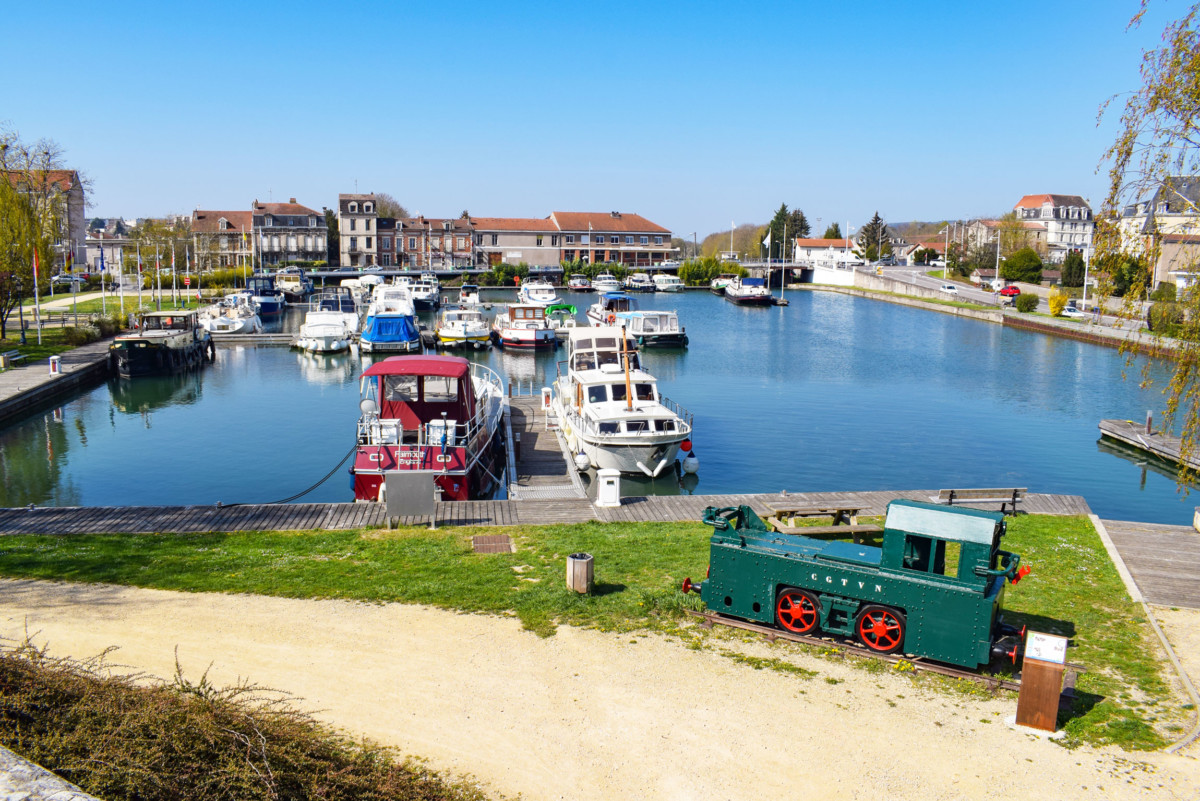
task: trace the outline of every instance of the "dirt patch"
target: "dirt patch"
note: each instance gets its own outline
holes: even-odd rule
[[[166,678],[174,672],[176,646],[186,674],[228,684],[244,677],[260,685],[288,691],[327,722],[425,758],[433,768],[474,776],[499,792],[531,798],[757,798],[807,795],[820,798],[984,798],[1008,788],[1026,797],[1064,799],[1195,798],[1200,787],[1200,764],[1191,756],[1131,755],[1110,749],[1069,750],[1003,724],[1016,710],[1012,699],[977,699],[925,691],[901,676],[793,654],[786,644],[747,643],[743,649],[764,657],[786,657],[817,675],[810,678],[763,669],[657,636],[614,635],[564,628],[545,640],[522,630],[513,619],[458,614],[416,606],[165,592],[107,586],[0,580],[0,636],[19,640],[27,629],[55,655],[91,656],[115,644],[114,662]],[[1200,613],[1187,613],[1195,630]]]

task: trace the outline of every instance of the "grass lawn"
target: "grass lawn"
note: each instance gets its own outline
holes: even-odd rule
[[[78,302],[74,305],[64,308],[48,309],[47,311],[71,313],[76,310],[81,314],[101,313],[106,310],[108,314],[119,312],[122,307],[120,296],[112,295],[103,300],[98,298]],[[150,292],[143,292],[141,307],[137,304],[137,293],[125,293],[124,302],[124,310],[126,314],[138,312],[139,308],[144,311],[152,311],[158,308]],[[193,294],[185,300],[182,295],[178,302],[173,302],[169,292],[164,292],[161,306],[163,310],[173,310],[179,308],[197,309],[211,304],[210,299],[198,302]]]
[[[559,623],[620,632],[645,629],[680,635],[703,648],[706,636],[683,620],[682,610],[702,607],[697,595],[684,596],[678,589],[684,576],[704,577],[710,529],[698,523],[612,525],[591,523],[538,527],[371,530],[344,532],[283,532],[188,535],[9,536],[0,544],[0,575],[129,585],[174,590],[249,593],[289,597],[420,603],[454,610],[518,616],[530,630],[549,637]],[[1164,675],[1153,636],[1139,606],[1131,602],[1088,519],[1023,515],[1012,520],[1004,546],[1033,566],[1033,573],[1005,595],[1009,622],[1071,637],[1069,660],[1088,667],[1078,680],[1079,701],[1063,719],[1070,742],[1113,743],[1128,749],[1156,749],[1180,733],[1187,715]],[[583,550],[595,556],[596,593],[581,597],[564,587],[565,556]],[[509,533],[519,547],[515,554],[477,555],[470,550],[471,535]]]
[[[38,344],[37,332],[31,325],[26,334],[26,345],[20,345],[19,321],[13,318],[8,327],[7,336],[0,340],[0,352],[16,350],[25,355],[24,361],[17,364],[28,365],[46,362],[50,356],[60,354],[78,347],[67,343],[64,329],[56,327],[44,328],[42,334],[42,345]]]

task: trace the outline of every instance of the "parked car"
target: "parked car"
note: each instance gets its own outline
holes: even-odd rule
[[[1090,315],[1086,312],[1075,307],[1068,307],[1062,311],[1062,316],[1072,319],[1087,319]]]
[[[1018,296],[1022,293],[1018,287],[1010,285],[1011,286],[1006,286],[999,290],[1000,295],[1007,297],[1014,297]]]
[[[382,267],[375,265],[371,265],[360,268],[362,273],[375,273],[382,272]]]
[[[956,285],[952,284],[942,284],[939,288],[940,291],[951,294],[958,294],[958,289]]]
[[[64,285],[82,285],[86,280],[85,276],[74,274],[61,273],[54,276],[51,280],[51,284],[55,286]]]

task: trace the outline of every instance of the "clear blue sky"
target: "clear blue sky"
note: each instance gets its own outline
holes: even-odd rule
[[[426,216],[544,216],[555,210],[637,212],[683,235],[727,229],[730,223],[765,222],[782,201],[824,222],[859,225],[877,209],[889,221],[960,218],[1004,212],[1027,192],[1082,194],[1098,206],[1105,189],[1096,165],[1114,135],[1115,113],[1097,127],[1097,109],[1106,98],[1138,87],[1141,50],[1157,44],[1165,20],[1184,11],[1182,3],[1156,2],[1141,29],[1126,31],[1134,0],[979,3],[942,2],[814,3],[613,2],[604,3],[19,3],[7,10],[0,117],[29,140],[50,136],[66,148],[69,163],[95,180],[89,216],[153,216],[195,209],[245,209],[253,199],[297,200],[312,207],[334,206],[338,192],[385,191]]]

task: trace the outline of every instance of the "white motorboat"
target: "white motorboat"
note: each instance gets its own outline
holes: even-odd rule
[[[557,338],[546,318],[546,307],[539,305],[513,304],[496,316],[493,322],[492,339],[502,347],[523,349],[552,348],[557,346]]]
[[[613,325],[617,323],[617,315],[638,310],[639,305],[637,300],[622,292],[607,292],[600,295],[596,303],[589,307],[586,314],[589,323],[594,326]]]
[[[592,287],[591,281],[584,274],[572,274],[569,278],[567,286],[568,290],[573,291],[590,291]]]
[[[684,290],[684,284],[678,276],[668,273],[658,273],[653,276],[653,280],[656,291],[663,292],[678,292]]]
[[[732,280],[738,277],[736,274],[721,274],[710,281],[710,290],[714,293],[720,295],[724,295],[726,287]]]
[[[749,278],[733,277],[725,287],[724,294],[726,299],[739,305],[768,306],[774,304],[774,298],[765,285],[764,278]]]
[[[676,311],[643,310],[617,314],[618,324],[625,326],[628,335],[640,348],[649,347],[686,347],[689,341],[684,328],[680,324]]]
[[[227,295],[220,302],[209,307],[202,311],[199,318],[201,326],[211,333],[233,334],[252,333],[260,333],[263,329],[262,321],[258,314],[258,307],[249,294],[244,292]]]
[[[580,325],[577,315],[578,311],[576,306],[569,304],[561,303],[546,307],[546,316],[549,326],[556,331],[576,327]]]
[[[592,280],[591,285],[593,290],[599,293],[620,291],[623,287],[621,282],[612,273],[602,273]]]
[[[473,347],[477,349],[483,349],[490,346],[490,333],[488,323],[481,312],[475,309],[444,309],[435,333],[441,347]]]
[[[436,281],[423,276],[420,280],[412,283],[409,289],[414,307],[418,310],[434,310],[440,305],[440,286]]]
[[[544,279],[530,279],[523,282],[518,291],[518,302],[531,305],[548,306],[560,303],[561,301],[554,286]]]
[[[333,310],[311,310],[306,313],[304,321],[292,346],[313,353],[335,353],[349,349],[356,331],[348,322],[349,318],[344,312]]]
[[[474,307],[482,305],[480,299],[480,291],[478,286],[473,284],[464,284],[460,286],[459,305],[466,307]]]
[[[681,445],[690,451],[691,415],[668,399],[659,395],[656,378],[641,368],[638,355],[623,329],[613,326],[575,328],[568,333],[569,349],[565,376],[560,362],[558,377],[552,387],[552,407],[568,445],[577,456],[577,467],[610,468],[626,473],[658,477],[674,462]]]
[[[625,280],[624,287],[627,291],[636,292],[651,292],[655,291],[655,284],[648,274],[643,272],[639,272],[629,275]]]

